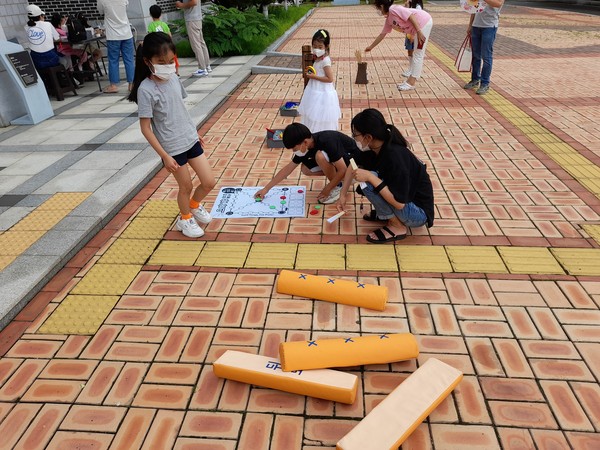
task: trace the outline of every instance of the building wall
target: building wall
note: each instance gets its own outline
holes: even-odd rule
[[[16,38],[21,45],[27,46],[27,40],[24,30],[27,20],[26,9],[29,3],[24,0],[0,0],[0,38],[3,30],[6,40]],[[151,20],[148,10],[151,5],[157,4],[162,8],[164,16],[167,20],[172,20],[182,16],[181,12],[177,11],[174,6],[175,0],[129,0],[128,17],[133,26],[138,30],[138,37],[144,34],[147,24]],[[34,0],[30,2],[37,5],[49,16],[54,13],[75,14],[82,11],[90,20],[91,24],[104,22],[96,7],[97,0]]]
[[[6,39],[17,39],[22,45],[26,40],[26,36],[24,31],[24,27],[26,22],[26,8],[28,4],[22,0],[0,0],[0,24]]]

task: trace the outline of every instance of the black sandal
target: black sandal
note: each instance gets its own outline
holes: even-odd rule
[[[373,232],[377,238],[377,239],[372,238],[369,236],[366,237],[367,241],[373,243],[378,244],[396,241],[405,239],[408,235],[406,233],[402,234],[396,234],[390,230],[387,226],[382,227],[382,228],[374,230]],[[389,234],[390,237],[385,238],[384,231]]]
[[[364,214],[363,217],[364,220],[367,221],[371,222],[375,222],[384,221],[377,218],[376,211],[372,209],[368,214]]]

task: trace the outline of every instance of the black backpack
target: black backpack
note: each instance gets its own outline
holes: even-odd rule
[[[70,16],[67,21],[66,26],[67,24],[68,41],[71,43],[79,43],[87,38],[87,34],[84,26],[77,18]]]

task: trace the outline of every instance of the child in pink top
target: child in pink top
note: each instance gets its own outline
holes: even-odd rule
[[[397,86],[400,91],[406,91],[415,89],[415,84],[421,75],[426,47],[432,27],[432,17],[424,10],[408,8],[397,5],[393,5],[394,0],[375,0],[374,5],[378,12],[387,18],[381,33],[365,51],[370,51],[377,45],[393,30],[401,31],[412,36],[416,45],[410,67],[408,71],[411,74],[405,82]]]
[[[87,53],[82,49],[74,49],[68,41],[68,33],[62,28],[66,25],[67,17],[56,13],[51,16],[51,22],[60,36],[60,41],[57,45],[57,50],[65,56],[67,66],[66,66],[69,71],[73,70],[71,59],[71,56],[75,56],[79,59],[78,64],[79,70],[83,72],[83,65],[88,59]]]

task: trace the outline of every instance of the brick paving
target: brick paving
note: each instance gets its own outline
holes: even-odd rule
[[[418,230],[397,246],[378,247],[382,260],[400,260],[400,274],[375,258],[351,260],[360,247],[346,247],[346,258],[353,263],[333,270],[318,269],[318,256],[296,256],[312,271],[388,286],[391,298],[384,312],[289,297],[274,290],[278,268],[253,253],[254,244],[269,243],[278,251],[291,244],[314,244],[328,253],[335,245],[360,245],[372,227],[361,219],[358,208],[331,226],[324,221],[335,207],[306,218],[213,220],[199,246],[172,230],[173,212],[156,213],[176,196],[176,181],[162,170],[86,247],[82,249],[0,334],[0,448],[223,449],[329,449],[394,388],[427,359],[435,357],[463,371],[463,382],[406,441],[402,449],[445,449],[600,448],[600,310],[600,256],[595,231],[600,212],[599,193],[587,171],[600,167],[600,84],[593,82],[600,65],[599,17],[506,6],[498,36],[491,96],[482,98],[460,88],[465,80],[450,67],[469,18],[453,6],[430,6],[435,26],[419,90],[402,95],[394,87],[405,64],[402,35],[392,35],[379,45],[369,60],[370,85],[354,86],[354,50],[366,46],[377,33],[382,22],[369,7],[321,8],[278,50],[296,54],[319,26],[332,32],[332,56],[343,115],[341,130],[348,132],[351,116],[365,107],[377,107],[407,135],[419,157],[427,162],[436,195],[436,224],[431,230]],[[360,377],[358,400],[351,406],[220,380],[210,366],[227,348],[276,357],[279,342],[392,332],[412,332],[421,348],[418,360],[349,369]],[[209,160],[221,185],[261,185],[289,160],[288,152],[264,146],[265,128],[288,125],[294,119],[277,115],[279,105],[302,96],[300,75],[252,75],[203,126]],[[501,255],[524,250],[527,261],[514,270],[496,273],[488,258],[470,259],[498,248]],[[59,314],[85,297],[97,298],[94,313],[72,323]],[[416,270],[421,261],[409,260],[411,269],[402,270],[402,259],[422,253],[423,262],[435,261],[427,249],[447,255],[451,264]],[[552,48],[514,37],[532,29],[542,40],[562,30],[574,41],[554,40]],[[558,274],[536,266],[535,257],[548,246],[562,268]],[[309,208],[324,182],[295,174],[286,182],[307,185]],[[223,268],[215,264],[210,248],[227,243],[248,253],[229,253]],[[545,138],[568,154],[558,160]],[[586,171],[572,162],[575,156],[586,158]],[[170,248],[182,253],[173,258]]]

